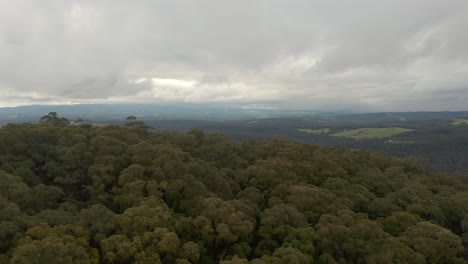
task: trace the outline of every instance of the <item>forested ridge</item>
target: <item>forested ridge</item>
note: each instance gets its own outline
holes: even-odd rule
[[[420,159],[412,157],[399,159],[372,152],[333,147],[326,147],[280,140],[234,142],[217,133],[208,134],[197,128],[185,133],[155,130],[131,117],[125,126],[94,126],[78,120],[73,124],[53,113],[42,118],[40,123],[8,124],[0,128],[0,263],[28,264],[33,263],[116,263],[238,264],[291,263],[466,263],[468,240],[468,176],[429,171]]]

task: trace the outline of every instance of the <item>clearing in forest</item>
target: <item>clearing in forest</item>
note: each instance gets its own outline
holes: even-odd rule
[[[468,119],[455,119],[453,123],[452,121],[452,125],[468,124]]]
[[[307,129],[303,128],[304,129],[297,129],[298,131],[307,133],[312,134],[316,134],[318,135],[323,134],[327,134],[330,130],[329,128],[319,129],[314,129],[316,130],[311,129]]]
[[[406,132],[413,131],[412,129],[409,129],[397,127],[390,127],[388,128],[362,128],[350,130],[346,130],[338,133],[332,134],[332,136],[344,137],[348,137],[356,139],[375,138],[383,138],[397,135],[398,134]]]

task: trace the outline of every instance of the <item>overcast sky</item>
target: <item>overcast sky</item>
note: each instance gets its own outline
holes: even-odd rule
[[[238,103],[260,107],[336,110],[347,109],[371,111],[468,110],[468,0],[414,0],[362,1],[264,0],[208,1],[200,0],[128,1],[0,0],[0,106],[12,106],[28,104],[53,104],[119,102],[143,102]]]

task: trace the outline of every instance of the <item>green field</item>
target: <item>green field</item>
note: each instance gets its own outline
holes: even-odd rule
[[[397,127],[392,127],[388,128],[362,128],[351,130],[349,130],[333,134],[332,135],[332,136],[343,137],[348,137],[356,139],[375,138],[383,138],[393,136],[402,133],[412,131],[412,129],[409,129]]]
[[[312,134],[320,135],[321,134],[327,134],[330,130],[329,128],[325,128],[323,129],[314,129],[316,130],[310,129],[297,129],[298,131],[307,133]]]
[[[452,125],[468,124],[468,119],[455,119],[453,123],[452,121]]]

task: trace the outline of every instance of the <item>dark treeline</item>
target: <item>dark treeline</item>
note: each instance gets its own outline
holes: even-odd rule
[[[466,263],[466,249],[468,238],[468,176],[429,171],[417,157],[399,159],[372,152],[297,143],[281,140],[233,142],[220,134],[194,129],[186,133],[158,131],[131,117],[125,126],[110,125],[97,127],[78,120],[73,124],[51,112],[37,124],[7,124],[0,129],[0,263],[26,264],[45,263],[115,263],[238,264],[293,263]]]

